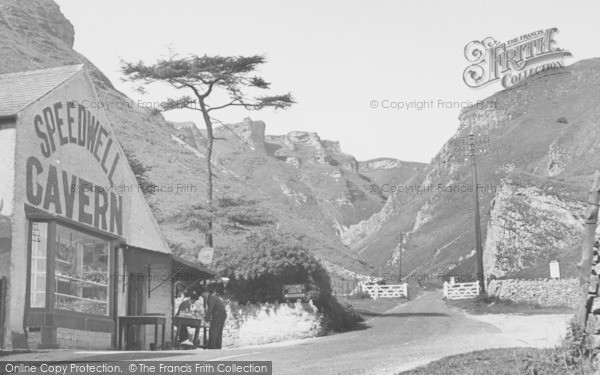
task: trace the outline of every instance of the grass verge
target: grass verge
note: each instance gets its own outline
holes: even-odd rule
[[[400,373],[402,375],[453,375],[457,374],[464,375],[571,375],[592,374],[594,371],[588,359],[574,360],[570,357],[566,348],[560,347],[553,349],[514,348],[494,349],[479,351],[447,357],[416,369]]]
[[[545,307],[538,304],[534,304],[521,302],[515,302],[508,300],[497,299],[493,297],[477,298],[457,300],[445,300],[446,306],[460,309],[470,314],[478,315],[485,314],[518,314],[527,315],[550,314],[570,314],[576,311],[568,306]]]
[[[382,298],[375,300],[368,298],[361,299],[342,297],[337,297],[341,304],[342,303],[348,304],[352,306],[354,310],[358,313],[365,319],[375,316],[379,316],[393,308],[408,301],[406,298]]]

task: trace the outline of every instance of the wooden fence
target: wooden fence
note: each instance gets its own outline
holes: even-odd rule
[[[452,283],[445,282],[443,285],[443,297],[449,299],[461,299],[474,298],[479,295],[479,282],[461,283]]]
[[[362,290],[368,293],[373,299],[384,298],[391,298],[404,297],[408,298],[408,283],[393,285],[376,285],[378,284],[370,285],[363,285]]]
[[[356,293],[360,291],[359,284],[357,281],[337,281],[332,284],[332,291],[335,296],[349,296]]]

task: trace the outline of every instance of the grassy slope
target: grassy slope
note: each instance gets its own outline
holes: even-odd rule
[[[506,349],[495,349],[479,351],[447,357],[416,369],[400,373],[404,375],[520,375],[571,375],[590,374],[594,372],[589,362],[585,361],[569,364],[565,362],[566,351],[562,348],[552,349],[510,348]]]

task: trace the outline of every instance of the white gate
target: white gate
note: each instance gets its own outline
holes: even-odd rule
[[[445,282],[443,285],[443,294],[444,298],[451,299],[460,299],[473,298],[479,296],[479,282],[463,283],[449,283]]]
[[[373,299],[384,298],[391,298],[404,297],[408,298],[408,290],[407,283],[396,285],[376,285],[378,284],[370,285],[363,285],[362,287],[363,291],[367,292]]]

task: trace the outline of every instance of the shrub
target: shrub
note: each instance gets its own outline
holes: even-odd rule
[[[356,299],[358,300],[371,299],[371,295],[367,292],[362,290],[356,293],[352,294],[351,294],[347,297],[350,299]]]
[[[182,227],[191,230],[196,230],[202,233],[207,233],[209,230],[209,222],[217,226],[226,232],[239,233],[249,230],[247,228],[265,226],[273,223],[273,220],[268,212],[258,205],[258,201],[239,198],[224,197],[216,199],[212,207],[202,203],[196,204],[186,208],[175,216],[179,218],[183,221]]]
[[[302,244],[298,239],[290,235],[278,234],[269,229],[248,235],[240,248],[221,255],[216,261],[218,266],[230,279],[228,291],[240,303],[284,302],[283,286],[287,284],[305,284],[310,298],[318,301],[321,297],[331,295],[331,289],[327,272]]]
[[[568,124],[568,119],[567,121],[566,117],[563,116],[557,119],[557,123]]]
[[[151,181],[147,173],[152,169],[145,165],[136,157],[132,151],[128,150],[124,150],[127,160],[134,174],[139,186],[139,188],[145,196],[153,195],[158,188],[158,186]]]
[[[248,235],[240,248],[221,255],[216,261],[216,266],[224,271],[221,273],[230,278],[227,288],[229,294],[240,303],[247,303],[284,302],[283,286],[287,284],[306,284],[308,296],[325,316],[329,328],[338,331],[352,328],[360,319],[352,309],[341,305],[332,294],[329,275],[325,269],[311,253],[305,248],[300,240],[292,235],[278,234],[271,230],[264,230],[260,232]]]

